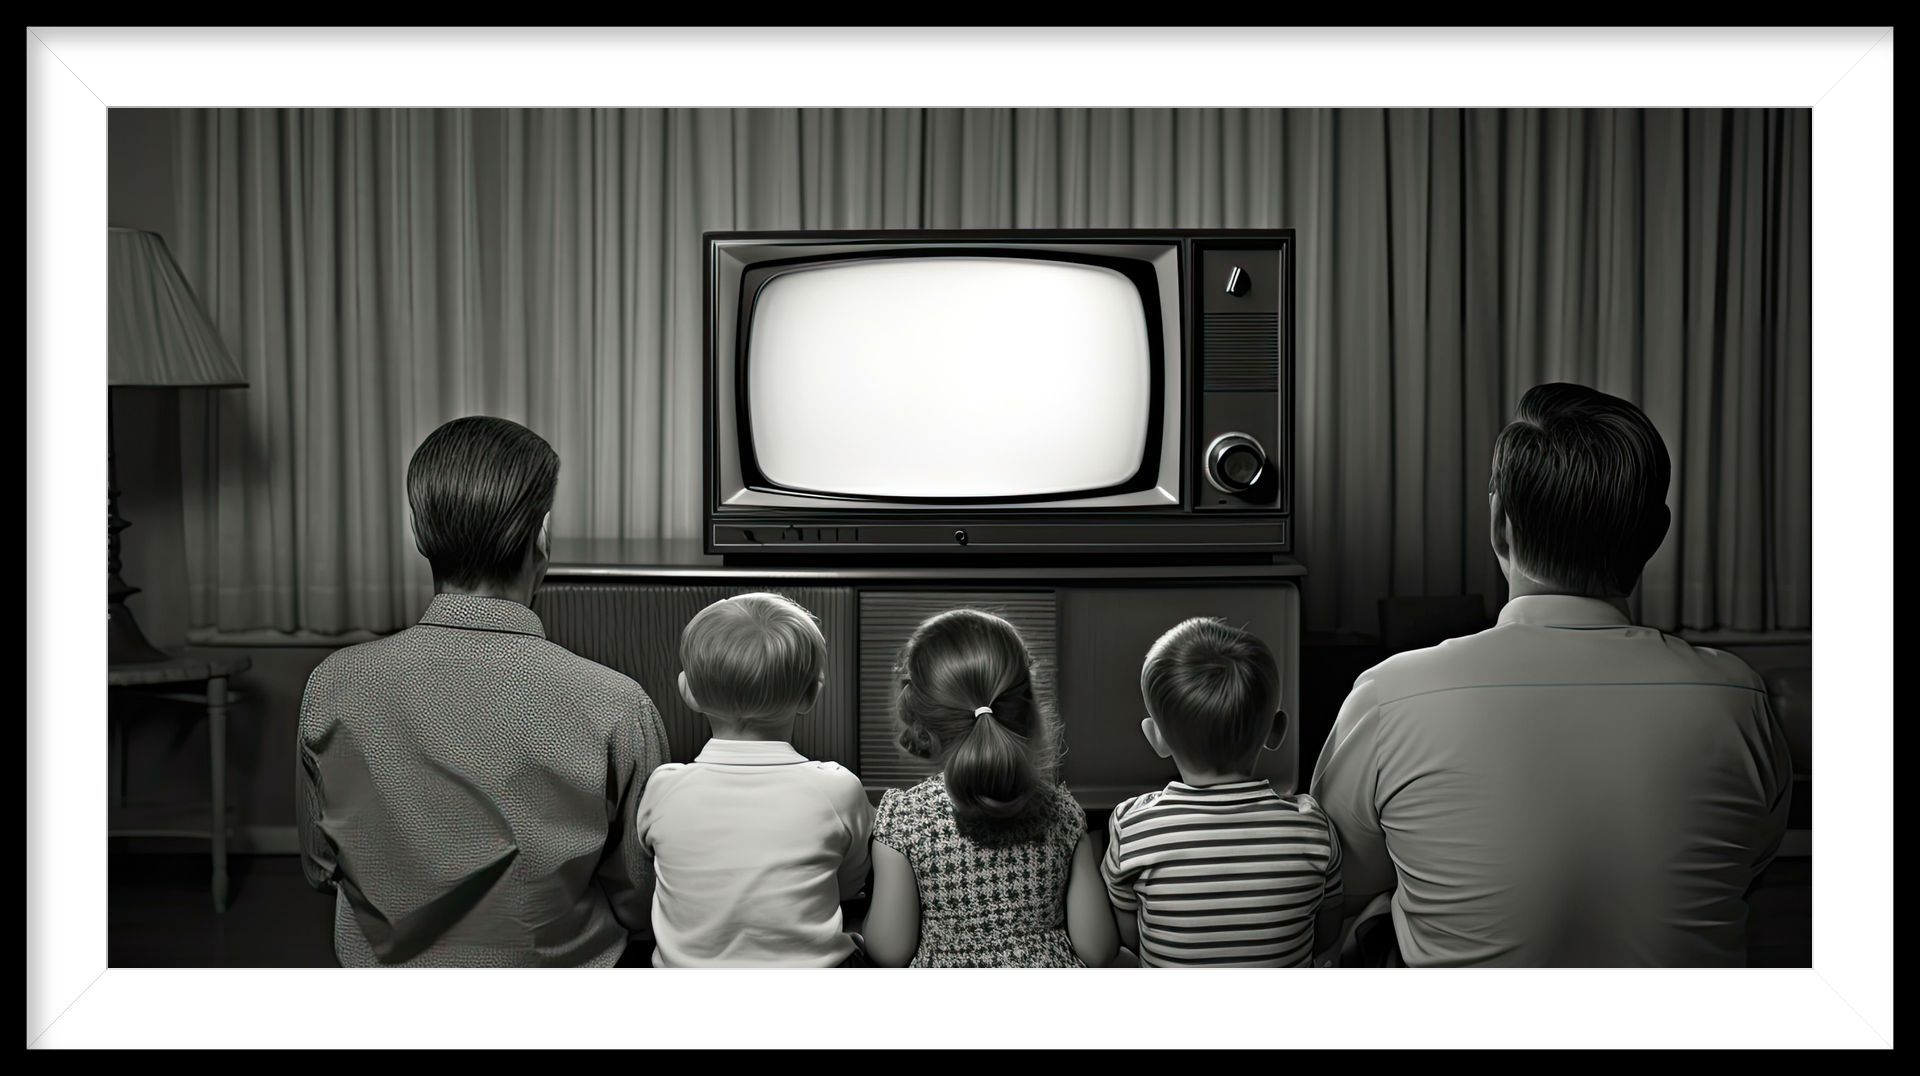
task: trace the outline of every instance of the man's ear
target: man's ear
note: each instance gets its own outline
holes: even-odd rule
[[[1671,510],[1664,504],[1660,504],[1657,517],[1648,520],[1643,532],[1643,551],[1639,571],[1632,580],[1621,583],[1624,589],[1620,597],[1629,597],[1637,588],[1646,566],[1661,547],[1671,528]]]
[[[824,684],[824,673],[809,686],[796,711],[797,714],[805,714],[811,712],[817,702],[818,696]]]
[[[1166,759],[1172,758],[1171,749],[1153,717],[1149,716],[1142,720],[1141,725],[1142,732],[1157,756]]]
[[[1512,573],[1509,524],[1504,509],[1504,504],[1497,491],[1489,491],[1489,532],[1491,545],[1502,572],[1510,577]]]
[[[1650,525],[1647,546],[1649,559],[1658,551],[1669,531],[1671,526],[1671,510],[1663,503],[1660,510],[1657,523]]]
[[[1290,720],[1285,710],[1276,710],[1269,733],[1264,743],[1264,748],[1269,751],[1278,749],[1285,742],[1290,726]]]
[[[550,511],[544,515],[531,547],[526,554],[526,569],[531,571],[531,584],[533,592],[537,592],[543,583],[550,563],[550,525],[551,515]],[[531,592],[525,600],[531,601]]]
[[[694,695],[687,680],[686,672],[682,671],[678,675],[677,684],[679,692],[684,703],[690,711],[697,713],[704,712],[699,702]]]
[[[426,553],[422,544],[413,507],[409,504],[407,511],[409,531],[413,535],[416,545],[416,549],[424,557]]]

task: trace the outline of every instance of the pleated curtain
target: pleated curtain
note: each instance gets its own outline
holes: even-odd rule
[[[1545,380],[1577,380],[1640,402],[1660,428],[1674,459],[1673,528],[1635,596],[1641,621],[1666,629],[1799,630],[1811,626],[1810,112],[1803,110],[765,110],[179,110],[174,117],[179,262],[248,371],[250,389],[183,400],[184,489],[192,624],[205,630],[339,633],[404,627],[424,608],[431,582],[408,532],[403,473],[414,446],[441,421],[476,412],[515,418],[550,439],[564,460],[554,521],[560,537],[697,537],[701,523],[701,233],[726,228],[1297,228],[1297,555],[1307,565],[1306,628],[1370,633],[1380,597],[1505,593],[1487,543],[1487,463],[1494,437],[1527,387]]]

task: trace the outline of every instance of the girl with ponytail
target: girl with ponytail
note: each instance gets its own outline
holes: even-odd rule
[[[1102,966],[1114,957],[1119,940],[1082,809],[1056,778],[1060,729],[1035,696],[1031,655],[1015,628],[999,616],[973,609],[955,609],[928,619],[904,646],[896,671],[895,710],[901,748],[936,765],[940,772],[909,789],[886,791],[875,819],[873,899],[864,930],[868,958],[883,966],[1014,967]]]

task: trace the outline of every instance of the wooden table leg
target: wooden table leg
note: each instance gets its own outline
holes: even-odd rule
[[[211,822],[210,826],[213,866],[212,888],[214,908],[218,914],[227,911],[229,881],[227,856],[226,771],[226,733],[228,714],[227,677],[217,676],[209,679],[207,693],[211,771]]]
[[[128,747],[126,729],[123,719],[110,722],[114,735],[114,747],[117,765],[115,807],[126,807]]]

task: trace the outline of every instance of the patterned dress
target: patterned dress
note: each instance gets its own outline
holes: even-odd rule
[[[920,942],[909,967],[1080,967],[1065,927],[1065,894],[1075,848],[1087,825],[1084,812],[1063,785],[1043,788],[1022,820],[1000,825],[959,821],[941,777],[936,775],[909,789],[886,791],[878,808],[873,839],[903,854],[914,870],[921,909]]]

